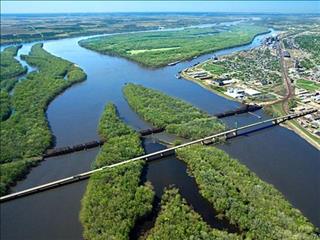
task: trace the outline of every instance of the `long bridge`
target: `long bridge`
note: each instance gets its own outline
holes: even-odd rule
[[[231,138],[251,132],[252,130],[245,132],[244,130],[263,125],[259,129],[255,129],[255,131],[266,128],[266,123],[272,123],[268,127],[274,126],[289,120],[297,118],[313,113],[318,111],[315,109],[300,112],[261,121],[225,131],[220,133],[216,134],[192,141],[176,146],[155,152],[110,165],[65,178],[31,188],[0,197],[0,202],[4,202],[43,191],[65,185],[86,179],[88,179],[92,174],[111,168],[134,162],[140,160],[150,161],[174,154],[176,149],[177,149],[200,143],[201,144],[206,145],[218,142],[222,139],[227,139]]]
[[[100,146],[104,144],[106,140],[102,139],[100,140],[96,140],[84,143],[71,146],[59,147],[60,148],[48,149],[42,156],[42,158],[46,158],[58,156],[67,154],[79,151],[86,150]],[[256,105],[251,105],[245,104],[238,108],[220,113],[214,114],[213,117],[216,117],[220,119],[226,117],[232,116],[238,114],[247,113],[247,112],[251,113],[262,108],[262,106]],[[162,132],[166,129],[162,127],[155,127],[157,128],[152,128],[141,130],[138,131],[141,137],[142,137],[153,134]]]

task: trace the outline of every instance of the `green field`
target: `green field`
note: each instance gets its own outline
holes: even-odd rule
[[[223,74],[227,72],[227,69],[222,65],[220,65],[212,63],[213,64],[204,64],[203,67],[206,71],[208,71],[213,74],[218,75],[219,75]]]
[[[149,67],[160,67],[176,61],[191,59],[192,57],[211,52],[216,50],[249,43],[255,35],[267,31],[267,28],[258,26],[248,25],[240,25],[242,26],[231,27],[227,30],[221,31],[214,28],[195,28],[176,31],[162,31],[142,33],[135,33],[101,37],[93,38],[80,41],[79,44],[84,47],[102,53],[124,57]]]
[[[306,90],[314,92],[315,91],[319,91],[320,89],[320,83],[318,83],[311,81],[302,79],[298,79],[300,80],[297,80],[296,85],[297,87],[302,88]]]
[[[128,84],[123,89],[126,98],[130,106],[141,116],[147,121],[152,123],[155,127],[164,127],[167,132],[186,138],[195,139],[213,134],[224,130],[225,128],[221,121],[183,101],[166,95],[156,90],[146,88],[140,85]]]

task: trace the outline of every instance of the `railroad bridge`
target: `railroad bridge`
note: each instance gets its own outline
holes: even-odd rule
[[[4,202],[43,191],[79,181],[89,178],[93,174],[107,169],[116,167],[122,165],[140,160],[150,161],[152,160],[161,158],[175,153],[176,149],[186,147],[195,144],[202,144],[206,145],[214,143],[222,139],[227,139],[235,137],[241,135],[246,134],[249,132],[256,131],[277,125],[286,121],[304,116],[318,111],[314,109],[312,110],[304,111],[270,119],[250,124],[244,126],[229,130],[200,139],[192,141],[176,146],[141,156],[117,163],[86,172],[72,176],[62,179],[38,186],[14,193],[0,197],[0,202]],[[259,127],[253,130],[251,129],[255,127]],[[271,125],[266,126],[269,122]]]

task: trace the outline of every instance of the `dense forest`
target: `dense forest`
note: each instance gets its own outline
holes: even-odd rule
[[[161,210],[157,218],[154,226],[149,233],[147,237],[148,240],[162,240],[166,239],[170,240],[193,239],[199,239],[206,240],[210,239],[223,240],[230,240],[241,239],[241,237],[234,234],[230,234],[226,232],[211,228],[202,220],[199,214],[195,212],[192,208],[188,206],[185,200],[179,195],[178,190],[173,188],[174,189],[167,189],[164,193],[162,197],[161,204]]]
[[[172,133],[185,138],[195,139],[219,132],[225,129],[225,126],[218,119],[213,117],[189,104],[183,101],[166,95],[156,90],[146,88],[140,85],[128,84],[124,87],[123,91],[128,102],[133,109],[147,121],[150,122],[157,127],[164,127],[168,133]]]
[[[9,93],[17,82],[19,76],[23,75],[27,70],[27,69],[23,67],[15,57],[17,53],[21,46],[13,46],[5,48],[1,53],[0,56],[0,120],[3,121],[7,119],[10,115],[12,111],[11,106],[10,95]]]
[[[82,201],[82,207],[80,217],[84,230],[83,234],[85,239],[128,239],[130,232],[134,226],[136,220],[151,211],[154,194],[151,184],[147,182],[146,184],[140,186],[140,176],[144,164],[143,160],[132,163],[105,170],[96,174],[90,178],[85,195]],[[100,150],[95,163],[95,167],[100,167],[122,161],[144,154],[138,134],[126,125],[118,118],[116,108],[113,104],[108,104],[105,109],[100,120],[98,129],[101,137],[107,140]]]
[[[231,223],[237,225],[245,235],[245,239],[302,239],[319,239],[315,233],[316,229],[301,213],[300,211],[292,207],[290,203],[286,201],[282,194],[272,186],[259,179],[256,175],[243,165],[222,151],[210,146],[194,145],[194,146],[183,148],[177,150],[177,157],[185,162],[188,166],[190,173],[194,176],[196,181],[199,186],[201,194],[208,200],[219,213],[224,215],[229,219]]]
[[[2,194],[6,191],[9,185],[13,183],[26,172],[24,167],[30,166],[30,164],[22,164],[18,161],[25,161],[31,158],[40,156],[52,143],[52,136],[45,115],[45,111],[51,100],[66,88],[77,82],[85,80],[86,76],[83,71],[72,63],[52,55],[44,50],[41,44],[35,44],[28,55],[21,56],[31,65],[37,67],[38,71],[29,73],[24,80],[15,84],[13,94],[10,98],[10,106],[12,113],[9,118],[1,122],[1,137],[0,144],[1,148],[0,159],[0,164],[12,162],[8,168],[7,165],[1,166],[1,171],[13,171],[10,173],[6,173],[7,178],[1,178]],[[12,67],[12,72],[23,72],[20,67]],[[14,76],[13,73],[6,72],[6,76]],[[18,68],[20,71],[15,70]]]
[[[124,34],[119,35],[107,36],[82,40],[78,43],[84,47],[101,53],[120,56],[132,60],[149,67],[160,67],[176,61],[187,60],[193,57],[212,52],[216,50],[249,43],[257,34],[269,31],[265,27],[250,25],[239,25],[237,26],[218,28],[213,27],[205,28],[188,28],[183,30],[171,31],[162,31]]]

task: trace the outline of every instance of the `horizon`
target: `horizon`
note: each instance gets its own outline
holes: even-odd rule
[[[1,15],[18,14],[70,14],[111,13],[213,13],[254,14],[314,14],[318,15],[320,12],[320,1],[224,1],[196,1],[198,2],[190,1],[120,1],[41,1],[1,1]],[[206,12],[202,10],[206,8]]]

